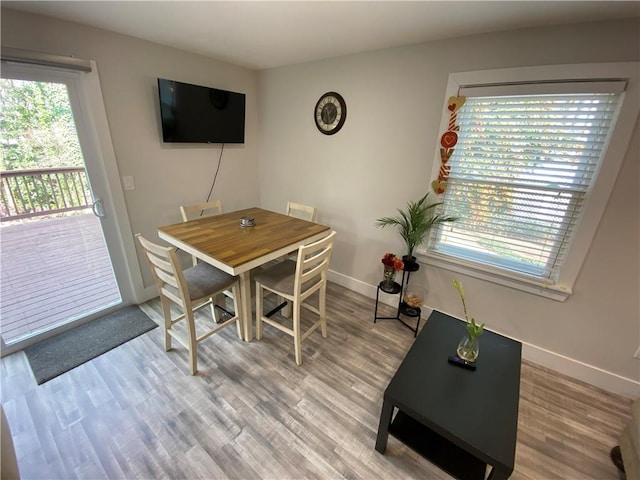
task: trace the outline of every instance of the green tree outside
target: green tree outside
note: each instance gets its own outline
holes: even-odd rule
[[[0,171],[39,168],[52,168],[64,166],[79,167],[84,165],[67,90],[66,85],[57,83],[27,81],[12,79],[0,79]]]
[[[0,79],[0,171],[5,172],[0,191],[0,214],[3,218],[31,216],[37,213],[57,212],[83,209],[91,195],[84,172],[62,172],[54,170],[63,167],[84,167],[84,163],[66,85],[61,83],[42,82],[12,79]],[[8,172],[28,170],[21,174],[9,176]],[[28,172],[34,170],[52,169],[52,172]]]

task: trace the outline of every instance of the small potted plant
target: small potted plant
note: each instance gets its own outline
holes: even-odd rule
[[[484,330],[484,324],[477,324],[473,317],[469,318],[466,305],[464,291],[462,286],[456,279],[452,279],[452,282],[458,293],[461,300],[466,321],[466,327],[467,333],[459,343],[456,352],[458,357],[469,362],[475,362],[479,353],[479,343],[478,339]]]
[[[408,202],[405,210],[398,209],[399,215],[392,217],[381,217],[376,220],[376,226],[383,228],[390,226],[396,227],[400,235],[405,242],[407,247],[407,255],[402,258],[407,263],[414,263],[415,259],[414,252],[415,248],[423,244],[429,231],[434,226],[446,222],[453,222],[458,218],[436,214],[434,209],[441,204],[443,202],[429,203],[429,191],[420,200]]]

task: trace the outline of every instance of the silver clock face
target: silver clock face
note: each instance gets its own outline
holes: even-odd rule
[[[316,104],[315,113],[315,120],[317,128],[324,134],[329,135],[336,133],[343,125],[346,118],[346,105],[343,98],[338,94],[334,92],[330,92],[323,95]]]

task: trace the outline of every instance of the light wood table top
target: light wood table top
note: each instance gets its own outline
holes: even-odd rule
[[[295,250],[302,244],[306,244],[327,233],[330,227],[259,208],[249,208],[243,210],[202,218],[158,228],[160,238],[231,274],[235,275],[265,263]],[[255,227],[240,227],[240,219],[245,216],[255,218]]]
[[[245,323],[245,340],[252,340],[253,334],[251,316],[250,270],[296,250],[301,246],[320,239],[329,233],[330,227],[255,207],[233,212],[196,219],[186,222],[159,227],[158,232],[160,238],[196,257],[230,274],[240,276],[240,280],[243,311],[242,316]],[[240,227],[240,219],[245,216],[255,218],[254,227]]]

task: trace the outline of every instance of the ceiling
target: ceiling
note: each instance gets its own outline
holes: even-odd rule
[[[254,69],[264,69],[396,46],[484,33],[531,27],[625,18],[640,18],[640,1],[369,1],[262,1],[48,1],[42,2],[2,1],[2,7],[51,16],[116,32],[204,55]]]

